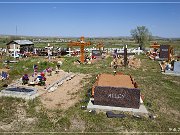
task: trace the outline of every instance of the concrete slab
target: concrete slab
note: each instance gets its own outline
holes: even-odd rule
[[[28,95],[14,94],[8,94],[0,93],[0,97],[4,97],[2,96],[7,97],[21,98],[27,100],[32,100],[39,96],[39,94],[37,93],[33,95],[29,96]]]
[[[40,95],[37,93],[37,89],[33,87],[7,87],[7,88],[1,91],[0,93],[0,97],[2,96],[11,97],[22,98],[27,100],[31,100],[37,97],[38,96]],[[30,90],[32,91],[27,91]],[[18,90],[19,89],[21,90]]]
[[[93,103],[94,99],[92,98],[91,98],[88,104],[87,109],[89,110],[93,110],[108,111],[119,111],[128,112],[137,113],[148,114],[148,112],[146,108],[142,103],[139,108],[139,109],[130,108],[120,107],[109,106],[95,105]]]
[[[178,69],[176,69],[176,71],[169,70],[165,70],[165,71],[164,73],[163,68],[160,61],[159,64],[161,66],[161,70],[162,72],[160,73],[167,75],[176,76],[180,76],[180,72],[177,72]],[[179,66],[178,64],[177,66]],[[177,67],[176,66],[176,68],[177,68]]]
[[[180,73],[175,72],[171,71],[173,72],[162,72],[162,74],[175,76],[180,76]]]

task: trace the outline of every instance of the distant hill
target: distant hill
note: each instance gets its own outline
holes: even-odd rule
[[[79,37],[71,37],[65,36],[67,37],[59,36],[34,36],[18,35],[10,35],[0,34],[0,38],[8,38],[12,37],[22,39],[29,38],[27,39],[32,39],[43,38],[41,39],[46,38],[46,39],[49,38],[47,39],[56,38],[54,39],[59,38],[67,38],[72,39],[76,38],[74,39],[78,38],[79,40]],[[87,38],[98,38],[103,39],[107,38],[116,39],[121,39],[132,40],[134,39],[130,36],[98,36],[96,37],[84,37]],[[180,40],[180,37],[167,38],[158,36],[152,36],[153,39],[158,40]]]

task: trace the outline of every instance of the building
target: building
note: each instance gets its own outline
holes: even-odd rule
[[[16,53],[24,54],[26,52],[33,52],[34,47],[34,43],[28,40],[13,40],[6,44],[7,46],[7,52],[11,54],[18,54]]]

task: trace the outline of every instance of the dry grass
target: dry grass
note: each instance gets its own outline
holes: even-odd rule
[[[11,98],[0,98],[0,111],[1,125],[7,125],[13,122],[18,113],[17,111],[19,107],[18,104],[22,104],[21,108],[25,109],[26,113],[25,117],[36,119],[32,123],[30,129],[28,125],[25,125],[21,128],[13,129],[13,131],[33,131],[54,132],[52,131],[61,132],[82,132],[80,131],[87,132],[139,132],[170,132],[169,128],[179,128],[180,114],[180,93],[179,89],[180,85],[179,77],[168,76],[161,74],[160,69],[158,62],[149,60],[146,56],[140,55],[142,56],[138,56],[141,60],[141,68],[133,70],[129,68],[122,67],[118,69],[119,72],[123,72],[125,74],[130,74],[134,77],[140,88],[142,93],[146,97],[144,102],[150,113],[158,117],[154,119],[144,118],[139,119],[131,117],[133,115],[126,114],[127,117],[122,119],[110,119],[106,117],[105,113],[92,114],[79,108],[83,105],[87,105],[87,103],[78,102],[66,110],[61,109],[49,110],[45,108],[39,98],[33,101],[27,102],[27,101]],[[98,73],[111,73],[114,71],[109,66],[112,58],[107,59],[91,65],[81,65],[78,67],[75,65],[73,65],[73,61],[77,58],[66,58],[63,66],[62,67],[65,71],[69,71],[87,74],[87,73],[92,75],[92,77],[84,79],[82,83],[84,83],[82,91],[78,92],[80,99],[88,99],[87,92],[89,92],[92,87],[93,83],[95,82],[95,78]],[[8,131],[2,129],[0,131]]]

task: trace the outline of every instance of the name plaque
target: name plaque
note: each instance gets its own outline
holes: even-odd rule
[[[139,108],[140,104],[140,89],[136,88],[131,88],[119,87],[101,86],[96,86],[94,90],[94,104],[96,105],[113,106],[121,107],[134,108]]]

